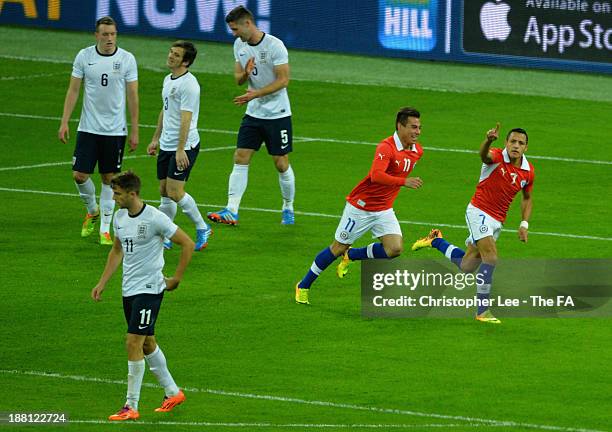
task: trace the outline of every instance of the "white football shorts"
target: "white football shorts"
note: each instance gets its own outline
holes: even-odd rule
[[[370,212],[359,209],[347,202],[345,207],[339,224],[335,234],[335,239],[342,244],[352,244],[367,232],[371,230],[374,239],[385,235],[394,234],[402,236],[401,228],[392,208],[386,210],[375,212]]]
[[[465,243],[467,247],[470,244],[474,244],[479,240],[488,236],[492,236],[495,241],[499,238],[503,225],[498,221],[483,211],[469,203],[466,210],[466,222],[470,233]]]

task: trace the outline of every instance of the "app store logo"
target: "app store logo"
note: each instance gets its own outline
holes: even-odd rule
[[[496,2],[488,1],[482,7],[480,11],[480,25],[482,32],[487,40],[491,41],[492,40],[505,41],[511,33],[511,27],[508,23],[508,14],[511,8],[508,4],[500,0],[496,0]]]
[[[379,26],[378,31],[378,37],[382,46],[389,49],[417,51],[432,51],[436,44],[436,35],[438,0],[379,0],[378,17]]]

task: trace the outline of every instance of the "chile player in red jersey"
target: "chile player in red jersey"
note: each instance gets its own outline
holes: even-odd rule
[[[341,279],[347,272],[350,261],[368,259],[383,259],[398,257],[403,250],[403,240],[401,230],[393,209],[393,204],[401,187],[416,189],[421,187],[422,179],[408,176],[424,152],[417,140],[421,132],[420,113],[414,108],[406,107],[399,110],[396,117],[396,133],[385,139],[377,146],[371,168],[368,174],[351,192],[347,197],[347,202],[332,244],[317,255],[306,275],[296,286],[296,303],[309,304],[308,296],[310,286],[322,272],[342,254],[343,258],[337,269],[337,274]],[[381,241],[362,248],[350,248],[351,244],[368,231]]]
[[[440,230],[434,228],[428,236],[418,240],[412,245],[412,251],[427,247],[435,247],[464,272],[474,272],[478,267],[479,279],[484,283],[477,283],[477,298],[481,300],[479,304],[476,319],[483,322],[500,323],[492,314],[487,305],[490,294],[493,273],[497,260],[496,241],[501,232],[510,204],[518,192],[522,191],[523,198],[521,205],[522,221],[519,226],[518,239],[527,243],[528,235],[528,222],[532,209],[532,191],[535,174],[533,166],[524,155],[528,147],[528,135],[524,129],[514,128],[507,135],[504,149],[489,147],[499,136],[500,123],[488,131],[480,147],[480,156],[483,164],[478,185],[466,211],[466,220],[470,234],[466,240],[467,251],[462,250],[444,240]]]

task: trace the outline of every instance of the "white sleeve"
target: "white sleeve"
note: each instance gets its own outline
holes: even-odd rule
[[[173,237],[176,232],[178,227],[168,216],[161,212],[160,211],[155,219],[156,227],[156,232],[160,234],[169,239],[169,238]]]
[[[234,43],[233,47],[233,51],[235,59],[235,62],[239,62],[239,56],[238,49],[239,51],[238,44],[239,38],[237,38]]]
[[[278,44],[276,44],[272,54],[273,65],[276,66],[290,63],[289,62],[288,57],[288,52],[286,48],[283,43],[279,40]]]
[[[82,79],[84,76],[84,50],[80,50],[76,57],[75,58],[73,65],[72,75],[73,77]]]
[[[138,80],[137,62],[136,61],[134,56],[130,53],[128,57],[128,64],[126,72],[125,77],[126,82],[133,82]]]
[[[200,97],[200,89],[198,83],[194,79],[187,84],[182,90],[180,102],[180,111],[186,111],[195,112],[198,108]]]

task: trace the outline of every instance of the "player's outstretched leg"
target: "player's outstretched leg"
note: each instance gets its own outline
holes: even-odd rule
[[[336,257],[329,246],[320,252],[315,258],[310,268],[302,280],[297,283],[296,288],[296,293],[295,298],[297,303],[304,304],[309,304],[308,297],[308,291],[312,284],[325,269],[336,260],[337,256]]]
[[[424,237],[419,239],[412,244],[411,250],[416,251],[420,249],[428,247],[432,247],[432,241],[437,238],[442,238],[442,232],[438,229],[432,229],[428,235]]]
[[[439,229],[432,229],[430,233],[425,237],[418,240],[413,244],[411,249],[414,251],[427,247],[431,247],[437,249],[441,253],[461,270],[461,263],[465,254],[465,251],[456,246],[451,244],[444,239],[442,233]]]
[[[337,276],[340,278],[344,278],[348,272],[349,266],[352,261],[355,261],[369,259],[385,259],[392,258],[386,252],[382,243],[372,243],[367,246],[362,248],[351,248],[346,251],[336,270]]]

